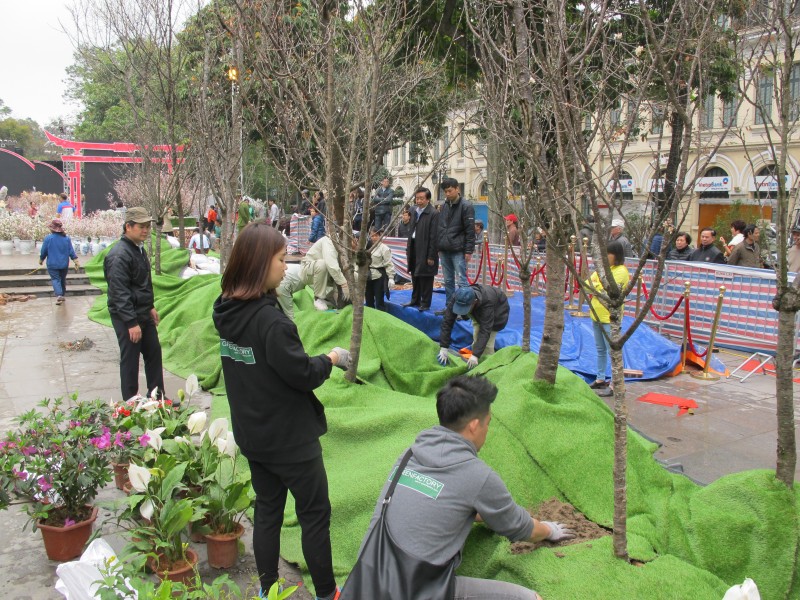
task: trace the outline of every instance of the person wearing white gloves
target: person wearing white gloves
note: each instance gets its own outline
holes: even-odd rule
[[[314,305],[317,310],[324,311],[329,309],[331,304],[337,308],[341,308],[349,301],[350,297],[346,279],[340,265],[338,253],[332,240],[326,235],[314,243],[301,260],[301,276],[304,284],[313,288],[315,300]]]
[[[369,233],[371,245],[369,249],[371,256],[369,275],[365,290],[365,305],[382,311],[386,310],[384,298],[390,298],[390,291],[394,285],[394,277],[395,273],[393,265],[391,249],[380,240],[384,231],[370,229]]]
[[[473,324],[473,337],[472,354],[467,361],[468,370],[477,366],[481,356],[494,353],[496,334],[506,326],[509,316],[509,304],[505,293],[493,287],[480,284],[475,284],[457,289],[447,306],[443,317],[440,335],[440,350],[437,357],[438,362],[443,366],[447,365],[449,354],[448,349],[451,343],[451,333],[457,317],[471,317]]]
[[[575,534],[561,523],[536,520],[515,501],[499,474],[477,456],[486,440],[491,418],[491,406],[498,393],[497,388],[485,377],[461,375],[448,381],[435,397],[439,424],[419,433],[410,449],[411,454],[384,516],[387,529],[395,546],[419,560],[442,566],[442,579],[449,579],[449,597],[458,600],[469,598],[501,598],[511,600],[541,600],[537,593],[518,585],[498,580],[487,580],[446,573],[456,569],[461,561],[464,545],[476,521],[511,541],[539,542],[545,540],[556,542],[573,539]],[[360,590],[348,581],[342,591],[342,600],[360,598],[387,598],[386,590]],[[387,490],[392,478],[390,474],[384,480],[366,538],[378,522]],[[403,581],[409,598],[416,598],[419,587],[425,581]],[[387,467],[387,472],[393,473],[407,453],[403,454],[391,470]],[[367,563],[357,565],[362,571],[370,568]],[[393,574],[387,574],[387,583]]]

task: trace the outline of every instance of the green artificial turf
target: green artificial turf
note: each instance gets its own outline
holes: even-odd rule
[[[537,590],[546,600],[619,599],[721,599],[727,588],[750,577],[755,580],[765,600],[800,598],[797,570],[798,512],[795,495],[774,479],[772,471],[751,471],[723,477],[705,488],[663,469],[651,456],[657,446],[630,431],[628,457],[628,528],[630,556],[646,563],[639,567],[613,558],[610,537],[558,549],[541,549],[525,555],[511,555],[507,540],[476,524],[465,548],[460,574],[513,581]],[[322,440],[330,485],[334,566],[341,584],[354,561],[381,488],[395,460],[421,430],[435,424],[435,392],[448,378],[466,371],[464,366],[440,367],[435,360],[437,344],[418,331],[387,314],[366,309],[358,384],[347,383],[338,369],[317,393],[326,407],[329,430]],[[489,436],[480,456],[500,474],[519,503],[530,508],[553,496],[569,502],[596,523],[610,528],[613,514],[612,464],[613,454],[613,414],[580,378],[560,368],[556,387],[531,382],[538,356],[511,347],[485,359],[475,371],[487,375],[499,388]],[[187,259],[185,252],[164,250],[168,274],[154,277],[165,366],[181,376],[196,373],[204,387],[215,391],[214,412],[217,417],[228,413],[219,361],[218,338],[210,318],[213,302],[219,292],[219,276],[200,276],[184,282],[173,275]],[[349,345],[351,310],[321,313],[313,310],[308,292],[295,294],[297,324],[307,351],[314,354]],[[282,556],[303,565],[299,529],[290,499],[282,536]],[[93,319],[107,323],[104,295],[89,314]],[[102,274],[102,255],[86,266],[94,284]]]

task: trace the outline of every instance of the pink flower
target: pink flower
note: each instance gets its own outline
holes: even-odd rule
[[[64,527],[69,527],[73,525],[75,525],[76,522],[72,519],[70,518],[66,518],[64,522]]]
[[[15,468],[13,468],[12,471],[13,475],[22,480],[26,480],[28,476],[28,473],[24,471],[19,471]]]
[[[22,454],[26,457],[37,453],[37,450],[35,446],[26,446],[28,447],[23,447],[21,450]]]
[[[144,434],[138,438],[138,440],[140,444],[140,446],[144,447],[147,446],[150,439],[150,435]]]
[[[39,485],[42,492],[46,492],[52,488],[52,486],[48,478],[44,476],[42,476],[36,481]]]

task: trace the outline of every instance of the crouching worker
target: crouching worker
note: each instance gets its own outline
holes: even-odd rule
[[[332,305],[337,308],[341,308],[350,298],[347,282],[339,264],[338,252],[332,240],[328,236],[324,236],[313,244],[301,261],[301,276],[304,284],[312,287],[315,299],[313,304],[317,310],[325,311]]]
[[[436,408],[440,424],[422,432],[388,476],[377,504],[357,562],[342,591],[342,600],[389,598],[396,600],[499,598],[510,600],[536,600],[540,597],[535,592],[512,583],[457,576],[453,573],[460,563],[463,546],[476,521],[481,521],[493,531],[513,541],[559,541],[573,538],[575,534],[557,522],[538,522],[515,502],[499,475],[477,457],[486,439],[491,417],[491,405],[497,394],[497,388],[485,378],[460,376],[450,380],[437,394]],[[374,566],[386,567],[389,560],[370,561],[378,554],[377,549],[393,555],[404,552],[403,567],[414,561],[427,563],[414,580],[399,580],[389,572],[382,577],[374,572]],[[383,504],[398,468],[402,472],[387,504]],[[392,548],[376,548],[376,539],[382,539],[381,544]],[[386,533],[379,537],[371,537],[377,533]]]
[[[440,349],[437,359],[442,366],[447,366],[452,329],[458,316],[471,317],[473,322],[473,337],[472,354],[466,363],[469,369],[474,368],[483,354],[494,354],[496,334],[506,326],[509,316],[509,304],[505,293],[496,288],[480,284],[475,284],[470,286],[462,287],[456,291],[445,309],[440,335]]]
[[[284,276],[286,248],[283,235],[264,220],[245,226],[238,234],[227,266],[222,277],[222,294],[214,303],[213,320],[220,336],[221,361],[229,401],[234,438],[249,463],[253,488],[256,494],[253,530],[253,549],[263,597],[278,578],[281,527],[283,523],[287,492],[291,492],[302,533],[302,550],[318,599],[333,600],[338,594],[332,564],[330,532],[331,507],[328,495],[328,482],[319,439],[327,430],[324,407],[313,392],[330,377],[333,365],[347,370],[350,362],[350,352],[338,347],[325,354],[310,357],[305,351],[295,325],[278,307],[276,292]]]

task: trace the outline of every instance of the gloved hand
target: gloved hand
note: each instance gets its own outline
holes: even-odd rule
[[[75,272],[78,273],[80,268],[80,265],[78,261],[76,260],[75,259],[74,264]]]
[[[39,265],[42,266],[44,261],[43,260],[39,260]]]
[[[340,286],[341,292],[341,296],[343,301],[349,301],[350,299],[350,292],[347,283],[344,284]]]
[[[442,366],[447,366],[449,361],[449,353],[447,348],[440,348],[437,358],[438,363]]]
[[[555,522],[542,521],[542,523],[548,526],[551,532],[546,539],[550,541],[559,541],[572,539],[576,536],[571,530],[559,523]]]
[[[479,359],[479,358],[474,355],[471,355],[469,359],[466,361],[468,370],[470,370],[478,365]]]
[[[393,279],[388,279],[388,289],[390,290],[394,290],[396,287],[396,285]]]
[[[331,350],[337,354],[338,358],[337,362],[335,366],[344,370],[348,370],[351,364],[351,356],[349,351],[344,349],[340,347],[336,347]]]

